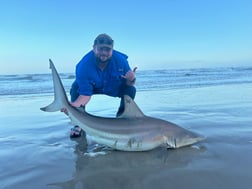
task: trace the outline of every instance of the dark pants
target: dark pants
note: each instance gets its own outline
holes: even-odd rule
[[[120,105],[117,113],[116,116],[118,116],[122,114],[124,110],[124,95],[128,95],[129,96],[133,99],[135,98],[136,92],[136,88],[133,86],[129,86],[125,84],[121,84],[123,85],[121,86],[119,92],[118,97],[122,98],[121,99]],[[78,85],[75,80],[75,82],[72,84],[70,92],[71,98],[72,103],[74,101],[78,98],[79,94],[79,90],[77,89],[79,89]]]

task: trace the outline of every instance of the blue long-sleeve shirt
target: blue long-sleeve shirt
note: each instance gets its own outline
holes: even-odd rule
[[[95,55],[93,51],[91,51],[84,56],[76,66],[76,81],[79,87],[79,94],[82,95],[90,96],[93,94],[104,94],[115,97],[118,96],[120,88],[123,82],[123,78],[121,76],[126,74],[127,72],[131,70],[127,60],[128,56],[120,52],[113,50],[112,57],[104,70],[100,69],[97,64]]]

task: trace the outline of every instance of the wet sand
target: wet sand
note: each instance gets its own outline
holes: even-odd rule
[[[231,189],[242,189],[251,188],[252,182],[252,117],[252,100],[250,96],[252,89],[249,85],[221,87],[166,91],[139,92],[136,101],[144,112],[148,115],[159,117],[176,123],[185,128],[206,136],[206,140],[190,147],[173,150],[161,148],[146,152],[130,152],[110,151],[105,155],[100,155],[93,157],[85,155],[87,146],[83,137],[72,141],[68,136],[70,127],[68,118],[60,113],[46,113],[39,110],[39,108],[51,102],[53,96],[29,96],[0,98],[1,107],[0,118],[1,122],[0,133],[0,160],[1,168],[0,177],[1,183],[0,188],[10,189],[15,188],[60,188],[65,189],[74,188],[78,189],[83,188],[93,189],[100,188],[128,188],[132,189],[143,188],[149,189],[156,188],[160,189],[173,188],[181,189],[185,188],[204,189],[212,188]],[[118,101],[110,100],[101,108],[96,106],[105,99],[97,96],[96,105],[94,101],[90,104],[89,111],[98,115],[114,116]],[[160,98],[152,98],[156,95]]]

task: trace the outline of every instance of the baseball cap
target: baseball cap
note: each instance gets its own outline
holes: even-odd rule
[[[112,38],[108,35],[104,33],[99,35],[98,35],[94,41],[94,46],[97,45],[100,47],[106,47],[113,48],[113,42]]]

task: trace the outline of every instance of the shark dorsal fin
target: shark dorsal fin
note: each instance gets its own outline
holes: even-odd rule
[[[124,95],[124,99],[125,107],[124,112],[117,118],[132,118],[143,117],[145,116],[138,106],[137,105],[132,98],[127,95]]]

